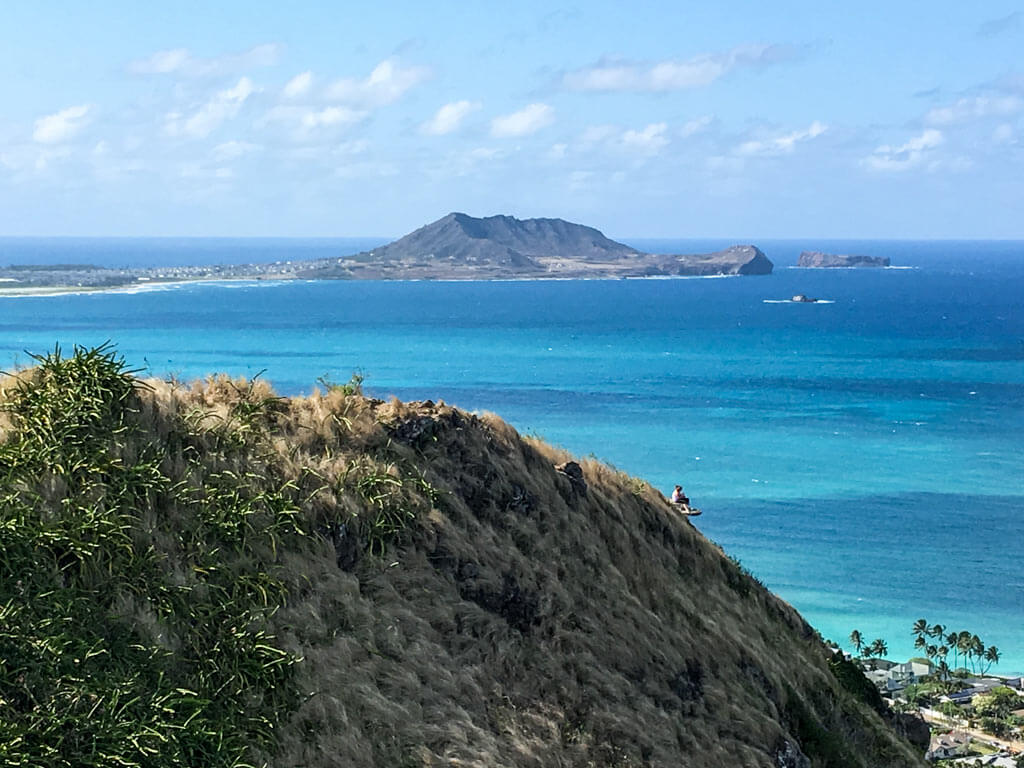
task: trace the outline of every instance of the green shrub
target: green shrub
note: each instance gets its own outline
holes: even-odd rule
[[[179,458],[185,471],[172,475],[166,446],[149,437],[139,423],[138,383],[119,358],[106,346],[63,356],[60,349],[37,359],[38,367],[13,379],[3,406],[10,420],[0,451],[0,764],[63,766],[245,765],[251,746],[272,746],[275,724],[297,703],[291,672],[297,658],[276,646],[267,621],[285,597],[274,556],[279,539],[302,536],[291,486],[256,473],[242,473],[226,468],[248,457],[257,433],[250,428],[256,410],[243,406],[232,426],[236,440],[214,442],[220,452],[185,451]],[[183,419],[177,424],[186,444],[203,445],[210,433]]]

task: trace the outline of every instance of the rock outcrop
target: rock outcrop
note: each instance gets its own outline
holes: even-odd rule
[[[890,259],[886,257],[876,257],[860,255],[836,254],[831,254],[815,251],[803,251],[799,257],[797,266],[805,268],[837,268],[860,267],[890,267]]]
[[[714,275],[766,275],[772,272],[773,264],[761,250],[753,245],[737,245],[723,250],[707,254],[683,255],[668,256],[663,268],[662,274],[691,275],[709,276]]]

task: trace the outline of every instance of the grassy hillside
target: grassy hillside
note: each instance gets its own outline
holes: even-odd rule
[[[107,349],[41,357],[38,367],[3,381],[0,451],[0,764],[26,766],[743,766],[917,766],[921,758],[884,723],[847,669],[832,668],[816,635],[794,610],[765,590],[641,482],[594,461],[582,461],[582,478],[554,469],[572,457],[520,435],[494,415],[474,416],[442,404],[381,402],[344,386],[307,398],[281,399],[266,384],[217,378],[195,384],[135,380]]]

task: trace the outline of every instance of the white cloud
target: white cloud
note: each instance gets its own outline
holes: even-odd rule
[[[731,174],[740,173],[744,168],[745,162],[742,158],[717,155],[706,158],[706,166],[708,170],[714,173],[720,173]]]
[[[1015,133],[1012,125],[1003,122],[994,129],[992,139],[997,144],[1010,144],[1014,143],[1015,137]]]
[[[146,59],[135,60],[128,65],[129,70],[138,74],[167,74],[179,71],[185,68],[192,59],[188,49],[180,48],[160,51],[156,52]]]
[[[317,129],[337,127],[354,124],[362,120],[367,116],[367,112],[338,106],[330,106],[319,108],[279,105],[266,112],[260,124],[279,123],[291,126],[295,133],[295,139],[302,140],[308,138],[309,134]]]
[[[62,143],[72,138],[87,124],[91,106],[87,105],[77,105],[65,109],[51,115],[45,116],[36,120],[32,139],[37,143],[48,144]]]
[[[310,110],[301,115],[301,124],[306,128],[328,127],[356,122],[362,118],[363,114],[343,107],[332,106],[319,110]]]
[[[913,137],[904,144],[899,146],[883,145],[876,148],[873,153],[861,161],[869,168],[882,171],[902,171],[921,164],[928,156],[930,152],[942,144],[944,140],[943,134],[939,130],[927,129],[918,136]]]
[[[450,151],[442,157],[438,158],[436,163],[428,171],[432,177],[439,179],[449,179],[453,177],[462,177],[471,176],[479,172],[482,167],[495,165],[510,156],[511,152],[507,148],[495,147],[475,147],[467,150],[460,149]]]
[[[496,117],[491,121],[491,134],[495,137],[516,137],[531,134],[550,124],[554,118],[554,109],[547,104],[539,103],[533,103],[520,110],[509,114]]]
[[[395,164],[390,162],[359,161],[340,166],[335,171],[335,175],[343,179],[364,178],[386,178],[398,176],[402,170]]]
[[[703,116],[689,121],[682,126],[679,133],[682,138],[687,138],[702,132],[706,130],[712,123],[714,119],[710,116]]]
[[[647,125],[643,130],[628,130],[623,133],[621,140],[624,147],[628,150],[651,155],[656,154],[669,144],[669,140],[666,135],[668,126],[665,122]]]
[[[327,88],[326,95],[330,100],[370,107],[387,105],[397,100],[409,90],[430,77],[430,72],[427,68],[414,66],[404,67],[391,58],[379,63],[366,79],[344,78],[336,81]]]
[[[604,143],[612,139],[619,134],[620,129],[613,125],[604,124],[588,126],[580,137],[579,148],[584,150],[591,148],[596,145]]]
[[[598,152],[604,155],[613,152],[642,157],[655,156],[671,143],[672,134],[666,122],[651,123],[640,129],[624,129],[619,126],[607,124],[592,125],[585,128],[576,142],[571,145],[556,145],[564,147],[561,151],[563,155],[568,151],[579,154]]]
[[[605,61],[566,73],[563,77],[563,86],[571,90],[588,91],[643,91],[660,92],[689,89],[707,86],[735,69],[768,65],[791,57],[791,52],[780,45],[743,45],[724,52],[701,54],[686,60],[667,60],[651,63],[642,63],[623,61]]]
[[[219,162],[237,158],[263,150],[261,146],[254,143],[233,140],[216,145],[211,152],[214,159]]]
[[[225,75],[261,67],[272,66],[277,63],[283,50],[283,46],[272,43],[259,45],[242,52],[207,58],[193,56],[188,49],[181,48],[158,51],[146,58],[133,61],[127,66],[131,73],[149,75],[174,74],[196,77]]]
[[[347,160],[353,157],[364,154],[370,149],[370,143],[364,139],[360,139],[329,144],[307,145],[286,148],[282,150],[282,155],[292,160],[305,161],[313,161],[319,163],[326,163],[329,159],[339,158]]]
[[[1024,109],[1024,99],[1013,95],[983,95],[962,98],[952,104],[931,109],[925,116],[925,122],[930,125],[943,126],[966,122],[987,117],[1003,117],[1017,113]]]
[[[743,156],[775,156],[792,153],[797,143],[807,141],[818,137],[827,131],[827,126],[819,121],[815,121],[807,128],[765,140],[753,140],[742,143],[734,150],[735,154]]]
[[[443,105],[432,118],[421,125],[421,132],[431,135],[445,135],[457,130],[467,116],[481,107],[479,103],[462,100]]]
[[[312,86],[313,78],[311,71],[307,71],[293,77],[285,86],[283,90],[284,97],[291,99],[300,97],[308,93]]]
[[[222,124],[236,116],[247,99],[259,90],[248,77],[241,77],[235,86],[217,93],[190,116],[186,117],[178,113],[172,113],[167,116],[165,127],[167,133],[173,136],[184,135],[196,138],[205,138]]]

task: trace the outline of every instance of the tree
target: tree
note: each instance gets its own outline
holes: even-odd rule
[[[972,657],[977,660],[979,670],[984,659],[985,650],[985,645],[978,635],[974,634],[971,639],[970,647]],[[972,669],[973,667],[973,660],[972,662]]]
[[[866,661],[870,660],[874,653],[873,649],[870,645],[866,645],[862,647],[860,657]],[[872,663],[871,668],[873,669],[875,668]]]
[[[956,647],[960,654],[964,657],[966,661],[969,661],[969,657],[972,646],[972,638],[970,633],[966,631],[962,631],[958,633],[956,641]]]
[[[935,702],[934,689],[934,684],[922,685],[924,684],[910,684],[903,690],[902,695],[907,702],[914,707],[931,706]]]
[[[984,670],[986,674],[993,664],[998,664],[1001,655],[997,647],[993,645],[988,647],[985,651],[984,657],[987,663]]]
[[[1020,699],[1011,687],[999,686],[986,693],[974,697],[974,707],[979,715],[990,717],[1002,720],[1008,717],[1015,708],[1019,705]]]
[[[954,660],[953,669],[958,668],[958,656],[959,652],[958,647],[958,635],[956,632],[952,632],[945,636],[945,645],[954,652]]]
[[[856,653],[860,656],[863,645],[863,638],[862,633],[858,630],[854,629],[851,633],[849,639],[854,648]]]
[[[913,634],[916,636],[921,637],[928,632],[929,626],[926,620],[922,618],[922,619],[917,620],[913,626]]]
[[[887,644],[883,638],[876,638],[871,644],[872,655],[881,658],[885,657],[888,651]]]
[[[979,724],[982,731],[998,737],[1002,737],[1008,734],[1010,727],[1005,720],[987,716],[980,718]]]

